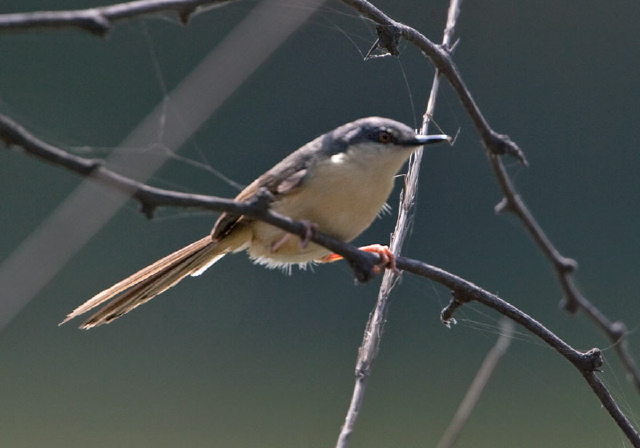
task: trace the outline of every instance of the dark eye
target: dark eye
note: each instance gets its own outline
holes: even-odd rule
[[[378,135],[378,141],[381,143],[386,144],[391,143],[394,139],[394,137],[392,133],[388,131],[381,131]]]

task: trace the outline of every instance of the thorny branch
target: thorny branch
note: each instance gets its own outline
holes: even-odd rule
[[[269,194],[264,191],[249,202],[240,202],[203,195],[195,195],[154,188],[117,174],[104,167],[94,159],[88,159],[70,154],[63,150],[42,142],[8,117],[0,115],[0,138],[7,146],[20,148],[28,154],[80,174],[131,196],[141,203],[143,209],[152,210],[161,206],[172,206],[244,214],[257,218],[287,231],[305,237],[307,230],[304,225],[269,210]],[[399,269],[419,275],[439,283],[451,290],[454,297],[451,303],[442,313],[442,319],[445,324],[451,322],[455,309],[470,301],[476,301],[495,310],[519,324],[543,340],[578,369],[604,406],[635,447],[640,448],[640,436],[614,401],[610,393],[596,375],[602,361],[600,349],[593,349],[583,353],[576,350],[534,319],[502,299],[455,275],[417,260],[396,256],[396,264]],[[310,239],[343,256],[351,265],[359,281],[368,281],[374,274],[374,267],[380,260],[378,255],[362,251],[354,246],[314,231]]]
[[[508,211],[517,216],[523,223],[530,235],[552,263],[565,297],[562,305],[564,309],[570,313],[574,313],[581,309],[588,315],[605,334],[614,345],[615,349],[636,389],[640,391],[640,371],[629,351],[627,338],[628,332],[624,323],[619,321],[615,322],[610,321],[605,315],[580,292],[573,279],[573,273],[577,268],[577,262],[562,255],[546,235],[516,190],[501,160],[497,157],[491,156],[490,160],[505,197],[496,207],[496,212]]]
[[[392,36],[400,36],[421,49],[432,61],[441,75],[445,77],[456,92],[459,99],[472,120],[489,155],[489,159],[505,198],[497,207],[497,211],[510,211],[519,218],[536,243],[549,259],[556,272],[565,295],[564,308],[571,313],[581,308],[607,336],[613,344],[637,390],[640,391],[640,371],[628,349],[627,337],[628,333],[626,325],[621,322],[612,322],[592,303],[585,298],[573,281],[573,274],[578,264],[573,260],[562,256],[552,243],[546,236],[512,183],[500,155],[507,154],[515,157],[526,164],[526,158],[518,146],[508,136],[496,133],[489,125],[463,81],[459,72],[446,48],[435,44],[415,29],[395,21],[366,0],[342,0],[342,2],[352,7],[365,17],[371,20],[378,25],[378,33],[387,32]],[[377,42],[397,42],[398,38],[391,38]]]
[[[601,351],[596,348],[583,352],[577,351],[533,318],[507,302],[469,282],[445,271],[418,261],[398,257],[395,262],[398,268],[415,274],[424,276],[449,288],[452,292],[453,298],[449,305],[442,311],[441,319],[446,326],[452,322],[455,311],[465,303],[475,301],[493,309],[517,323],[539,337],[577,368],[607,411],[635,447],[640,447],[640,435],[615,402],[610,393],[596,374],[602,365]]]
[[[26,13],[4,14],[0,15],[0,31],[9,30],[17,31],[48,28],[52,29],[69,28],[76,28],[103,37],[110,31],[114,23],[122,20],[160,12],[173,12],[177,13],[181,21],[186,24],[191,16],[200,8],[216,6],[220,6],[235,0],[139,0],[108,6],[79,10],[53,11],[39,11]]]
[[[387,38],[378,40],[379,45],[390,41],[393,45],[386,50],[393,54],[397,51],[396,46],[400,36],[418,47],[434,64],[439,73],[444,76],[456,92],[466,111],[480,134],[485,147],[490,153],[499,154],[508,154],[516,158],[522,163],[526,164],[526,157],[519,147],[507,136],[499,134],[492,130],[464,82],[455,64],[452,59],[447,46],[436,44],[413,28],[392,19],[383,12],[365,0],[340,0],[344,3],[352,7],[365,17],[371,20],[378,25],[377,29],[378,34],[387,33]]]

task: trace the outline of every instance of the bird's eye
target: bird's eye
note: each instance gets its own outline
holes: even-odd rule
[[[394,139],[393,135],[391,132],[387,131],[381,131],[378,135],[378,141],[381,143],[386,144],[391,143]]]

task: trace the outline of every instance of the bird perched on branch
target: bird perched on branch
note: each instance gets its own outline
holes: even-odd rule
[[[348,123],[313,140],[292,153],[245,188],[234,200],[239,201],[251,200],[262,188],[272,193],[271,210],[305,224],[310,232],[317,230],[345,242],[351,241],[367,229],[383,208],[393,188],[395,177],[412,152],[423,145],[450,140],[446,135],[419,135],[411,128],[394,120],[377,117],[368,117]],[[107,303],[82,324],[81,328],[87,329],[110,322],[165,291],[189,275],[199,275],[225,255],[246,250],[251,259],[268,267],[286,267],[314,262],[330,262],[341,258],[322,246],[251,217],[222,213],[210,234],[144,268],[93,297],[68,315],[64,323],[102,304]],[[393,256],[385,246],[373,245],[361,249],[379,253],[383,264],[393,263]]]

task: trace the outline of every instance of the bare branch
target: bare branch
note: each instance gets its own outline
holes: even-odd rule
[[[55,29],[70,28],[76,28],[102,37],[110,31],[114,23],[122,20],[160,12],[176,12],[183,23],[187,23],[192,14],[201,7],[214,5],[219,6],[236,0],[139,0],[130,2],[95,8],[80,10],[52,11],[40,11],[25,13],[6,14],[0,15],[0,31],[9,30],[21,30],[43,28]]]
[[[449,43],[445,45],[436,45],[415,29],[392,19],[366,0],[342,0],[342,2],[352,7],[365,17],[370,19],[379,25],[377,29],[379,34],[385,32],[391,34],[386,40],[379,39],[379,42],[396,42],[392,35],[399,35],[419,48],[431,59],[439,73],[446,78],[455,91],[474,124],[480,134],[485,147],[491,154],[508,154],[515,157],[522,163],[526,164],[526,157],[519,147],[507,136],[496,133],[490,127],[465,84],[455,64],[451,58],[447,47]],[[393,55],[393,48],[387,50]],[[445,34],[452,32],[446,29]]]
[[[514,187],[507,173],[500,155],[507,154],[515,157],[523,163],[527,164],[524,154],[515,142],[507,136],[495,132],[489,125],[463,81],[445,45],[437,45],[413,28],[393,20],[380,10],[365,0],[341,0],[378,25],[378,33],[387,32],[392,36],[399,35],[419,48],[430,58],[438,70],[448,81],[453,88],[480,135],[505,198],[497,207],[496,211],[510,211],[519,218],[536,243],[549,259],[556,272],[565,297],[563,307],[569,312],[575,312],[581,308],[597,324],[615,346],[627,373],[638,391],[640,391],[640,371],[628,349],[626,324],[619,322],[612,322],[595,306],[585,298],[574,283],[572,275],[577,266],[576,262],[569,258],[562,256],[545,234]],[[385,41],[397,42],[397,39],[390,38]]]
[[[640,391],[640,371],[634,361],[628,349],[627,337],[628,332],[624,323],[611,321],[580,292],[573,279],[573,274],[579,265],[575,260],[564,257],[546,235],[516,190],[502,162],[499,157],[490,157],[491,163],[505,197],[496,207],[496,212],[510,212],[519,218],[533,239],[550,261],[553,266],[565,296],[563,308],[570,313],[574,313],[581,309],[591,318],[615,346],[617,352],[622,361],[626,371],[637,390]]]
[[[343,448],[347,447],[361,408],[369,377],[379,350],[388,311],[388,305],[391,292],[398,280],[397,276],[388,269],[384,274],[375,308],[370,316],[364,332],[363,341],[359,350],[355,371],[356,379],[349,407],[336,444],[336,448]],[[422,158],[422,149],[418,149],[412,156],[410,160],[405,189],[399,208],[399,213],[394,230],[391,237],[390,249],[393,254],[399,255],[411,225],[411,221],[418,187],[419,170]],[[383,46],[391,55],[399,55],[396,46],[399,34],[392,32],[396,29],[394,24],[389,25],[383,24],[377,28],[379,37],[376,45]],[[434,114],[437,95],[440,83],[440,74],[437,69],[433,82],[422,126],[421,133],[427,135],[430,117]],[[453,35],[461,1],[457,0],[452,0],[450,6],[443,38],[443,48],[448,48]],[[384,16],[379,10],[367,3],[372,8],[372,12],[381,20]],[[367,2],[354,2],[354,6],[362,6]]]
[[[443,270],[426,264],[419,261],[398,257],[396,261],[397,268],[428,278],[445,286],[453,292],[453,298],[451,302],[442,312],[442,322],[448,325],[452,321],[455,310],[470,301],[476,301],[497,311],[525,328],[540,338],[578,369],[600,401],[603,406],[635,447],[640,448],[640,435],[620,409],[608,390],[598,377],[597,373],[603,362],[601,351],[595,348],[585,352],[581,352],[576,350],[540,323],[522,311],[507,302],[469,282]]]

